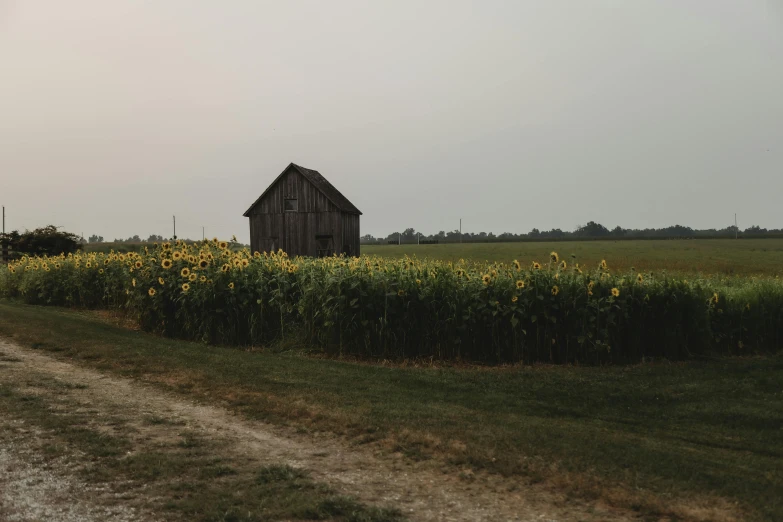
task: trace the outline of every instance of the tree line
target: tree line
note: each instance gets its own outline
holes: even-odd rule
[[[408,228],[401,232],[393,232],[385,237],[378,237],[368,234],[361,237],[362,244],[385,244],[394,242],[411,243],[422,241],[436,241],[440,243],[467,242],[505,242],[550,239],[554,240],[588,238],[648,239],[730,237],[738,236],[751,237],[783,236],[783,229],[768,229],[757,226],[752,226],[742,230],[732,225],[721,229],[696,229],[680,225],[658,228],[635,229],[618,227],[611,229],[593,221],[578,227],[573,231],[564,231],[558,228],[542,231],[536,228],[527,233],[504,232],[497,235],[491,232],[480,232],[440,231],[435,234],[420,233],[413,228]]]

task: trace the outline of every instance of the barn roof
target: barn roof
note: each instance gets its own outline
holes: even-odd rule
[[[325,178],[317,171],[310,169],[291,163],[280,174],[248,209],[243,215],[246,217],[250,215],[250,211],[260,202],[267,193],[289,169],[293,168],[303,176],[318,189],[335,205],[343,212],[361,215],[362,213],[338,190]]]

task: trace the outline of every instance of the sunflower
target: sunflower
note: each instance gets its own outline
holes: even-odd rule
[[[207,260],[203,259],[199,262],[198,266],[202,269],[207,268],[207,267],[209,264]]]
[[[613,297],[619,297],[620,293],[619,289],[615,287],[611,289],[611,293]]]
[[[92,265],[90,261],[87,261],[85,265],[87,269],[92,267]]]
[[[160,278],[159,276],[158,281],[160,285],[164,285],[165,284],[165,280],[161,277]]]
[[[525,287],[525,282],[521,280],[517,280],[516,283],[516,287],[517,289],[521,289]]]
[[[59,263],[55,263],[54,265],[55,269],[59,269],[58,270],[62,267],[61,266]]]
[[[417,279],[415,280],[417,285],[421,285],[421,280],[419,279]]]
[[[142,261],[136,261],[134,264],[135,268],[139,269],[142,268],[143,264]]]
[[[488,274],[486,274],[482,276],[482,280],[485,285],[489,285],[489,284],[491,280],[491,276]]]
[[[253,257],[257,259],[261,257],[261,255],[258,251],[254,251],[253,256]]]
[[[602,259],[600,264],[600,268],[603,270],[609,269],[607,263],[605,259]]]
[[[457,277],[463,277],[465,273],[464,270],[460,269],[459,268],[456,272]]]
[[[198,277],[195,273],[191,273],[188,278],[190,280],[188,281],[194,282]]]
[[[223,265],[221,269],[223,272],[227,272],[231,270],[231,265],[230,265],[226,263],[226,264]]]
[[[717,304],[719,301],[719,297],[718,293],[714,293],[711,299],[709,300],[713,303]]]
[[[149,296],[154,296],[156,294],[156,290],[153,288],[149,288],[148,291]]]
[[[404,290],[400,289],[399,291],[398,289],[397,295],[401,297],[405,295],[405,294]]]
[[[516,303],[518,301],[518,297],[517,296],[513,296],[511,299],[512,304],[513,303]]]
[[[180,273],[182,277],[187,277],[189,276],[191,272],[189,268],[186,267],[182,269]]]
[[[540,270],[541,268],[541,267],[540,263],[536,262],[533,262],[532,267],[532,269],[536,270]]]
[[[173,261],[174,260],[180,260],[182,257],[182,253],[178,251],[174,251],[172,254]]]
[[[644,279],[643,275],[640,272],[638,275],[637,273],[637,278],[636,278],[638,283],[642,283]]]
[[[200,276],[199,280],[203,283],[207,281],[207,280],[206,276],[202,276],[204,275]]]
[[[165,269],[170,269],[172,266],[172,261],[169,259],[163,259],[161,263],[161,267]]]
[[[104,260],[104,264],[105,266],[109,264],[110,260],[110,258],[109,260],[108,258]]]
[[[233,290],[235,285],[234,284],[233,282],[230,282],[228,286],[228,288]]]
[[[565,260],[563,260],[560,264],[560,268],[563,270],[565,270],[567,268],[567,264]]]
[[[513,263],[514,266],[517,271],[521,270],[521,266],[518,260],[514,260]]]
[[[551,292],[553,296],[557,296],[559,293],[559,288],[556,284],[554,287],[553,285]]]
[[[243,268],[248,266],[249,265],[249,261],[248,260],[243,258],[241,261],[241,265]]]
[[[553,251],[550,254],[550,258],[552,262],[556,263],[559,261],[559,257],[557,253]]]
[[[223,250],[227,249],[228,247],[228,243],[224,241],[221,241],[219,244],[219,248]]]
[[[183,292],[187,292],[190,288],[190,285],[188,283],[184,283],[183,282],[182,287]]]

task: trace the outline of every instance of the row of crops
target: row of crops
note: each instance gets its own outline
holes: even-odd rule
[[[190,244],[160,244],[141,253],[96,253],[40,258],[23,258],[0,272],[0,295],[33,304],[118,309],[135,319],[143,329],[174,337],[228,345],[259,344],[293,338],[332,354],[388,358],[432,358],[493,362],[629,362],[654,357],[678,359],[714,354],[760,353],[778,350],[783,342],[783,285],[779,279],[687,279],[640,273],[615,274],[605,262],[595,267],[580,267],[574,259],[561,259],[554,251],[545,263],[480,263],[370,257],[290,258],[283,253],[262,254],[232,249],[231,244],[214,240]]]

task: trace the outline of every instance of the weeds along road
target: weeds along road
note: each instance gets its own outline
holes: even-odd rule
[[[351,445],[330,435],[299,434],[295,430],[242,419],[219,407],[189,401],[137,382],[86,369],[0,339],[0,520],[288,520],[293,519],[466,521],[499,520],[567,521],[572,520],[627,520],[635,517],[596,505],[567,502],[551,491],[534,486],[516,487],[512,481],[492,476],[461,477],[452,469],[373,453],[360,445]]]

